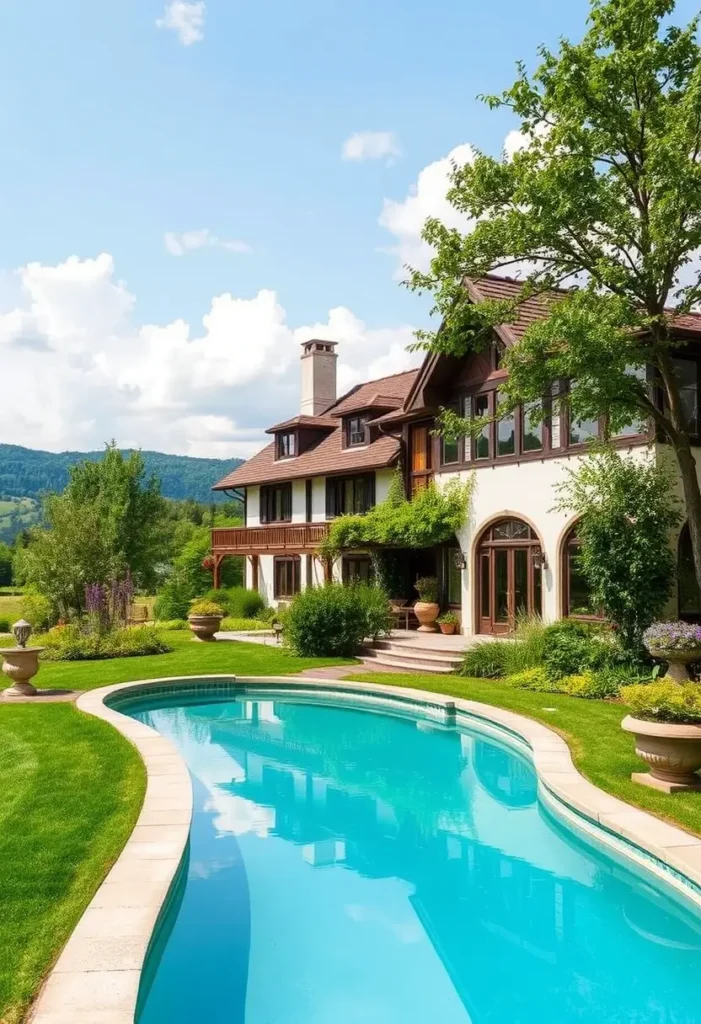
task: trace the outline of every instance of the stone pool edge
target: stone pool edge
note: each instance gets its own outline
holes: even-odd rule
[[[78,709],[110,723],[135,746],[145,765],[148,780],[144,801],[136,826],[117,860],[86,909],[46,981],[30,1018],[32,1024],[134,1024],[141,974],[154,935],[175,883],[187,848],[193,809],[192,787],[187,766],[172,743],[146,725],[124,715],[106,702],[116,694],[134,696],[155,687],[171,693],[199,689],[234,694],[239,690],[279,683],[309,693],[335,691],[394,699],[464,713],[508,731],[526,742],[541,786],[568,809],[645,852],[701,889],[701,839],[605,793],[587,780],[575,768],[567,743],[550,728],[526,717],[486,704],[417,689],[357,681],[295,676],[235,677],[228,673],[184,678],[161,678],[123,683],[88,691],[77,699]]]

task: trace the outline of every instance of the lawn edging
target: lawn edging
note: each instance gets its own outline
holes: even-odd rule
[[[77,701],[80,710],[108,722],[135,746],[146,766],[147,785],[144,803],[132,835],[80,920],[46,982],[31,1017],[32,1024],[93,1024],[107,1015],[111,1024],[134,1024],[142,970],[156,929],[177,879],[187,848],[193,808],[192,785],[187,767],[173,744],[148,726],[118,712],[114,696],[191,693],[236,694],[271,685],[314,697],[339,693],[364,703],[376,699],[378,705],[399,704],[454,722],[459,714],[524,744],[538,777],[540,794],[546,804],[573,829],[610,837],[613,849],[654,874],[701,907],[701,839],[607,793],[585,779],[575,767],[567,743],[559,734],[531,718],[488,704],[426,690],[370,682],[293,676],[234,677],[227,673],[183,678],[164,678],[121,683],[85,692]]]

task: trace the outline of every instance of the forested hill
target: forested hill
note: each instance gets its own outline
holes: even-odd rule
[[[36,498],[46,491],[61,492],[67,484],[69,467],[82,460],[100,460],[102,451],[83,453],[76,452],[52,453],[29,449],[14,445],[0,444],[0,497]],[[148,473],[154,473],[160,479],[163,496],[174,499],[191,499],[204,503],[227,500],[225,495],[211,490],[212,485],[241,463],[240,459],[199,458],[142,451]]]

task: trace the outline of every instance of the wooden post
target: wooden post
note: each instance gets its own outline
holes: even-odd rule
[[[215,556],[215,561],[213,573],[213,587],[218,590],[221,586],[221,565],[224,556]]]
[[[324,558],[324,577],[325,583],[331,583],[333,579],[333,564],[331,558]]]
[[[250,558],[252,574],[252,590],[257,592],[259,589],[259,555],[252,555]]]

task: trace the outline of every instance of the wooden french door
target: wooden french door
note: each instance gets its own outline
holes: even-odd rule
[[[478,583],[477,592],[479,633],[488,634],[503,634],[511,632],[519,615],[542,614],[542,555],[538,539],[528,525],[519,520],[502,520],[491,527],[482,538],[478,550]]]

